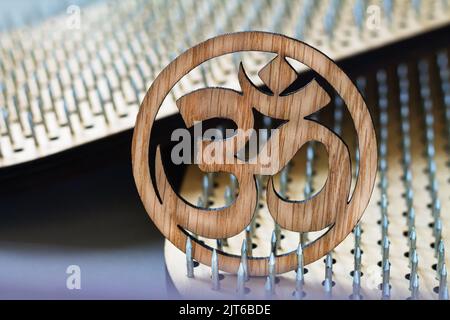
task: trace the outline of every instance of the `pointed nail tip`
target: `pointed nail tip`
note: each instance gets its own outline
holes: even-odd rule
[[[269,263],[271,264],[275,264],[275,256],[273,252],[271,252],[269,258]]]

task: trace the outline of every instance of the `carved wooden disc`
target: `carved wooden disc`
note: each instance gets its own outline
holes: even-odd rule
[[[251,221],[257,201],[257,195],[254,175],[263,174],[271,176],[280,171],[306,142],[314,140],[323,144],[328,154],[329,170],[328,178],[322,190],[312,198],[304,201],[291,201],[281,198],[277,193],[270,177],[267,189],[267,200],[270,213],[280,226],[291,231],[302,232],[327,230],[322,236],[304,247],[304,264],[315,261],[337,246],[349,234],[360,219],[369,201],[375,182],[377,166],[377,155],[375,131],[368,109],[360,93],[345,73],[330,59],[319,51],[297,40],[280,35],[262,32],[242,32],[215,37],[196,46],[183,53],[166,67],[156,79],[146,95],[137,118],[132,147],[133,172],[139,194],[149,215],[159,229],[175,246],[184,251],[188,231],[209,238],[226,238],[240,233]],[[216,117],[228,118],[234,121],[240,129],[246,130],[253,127],[252,107],[261,113],[274,118],[286,120],[271,136],[263,150],[269,159],[268,165],[258,161],[253,164],[242,161],[238,163],[199,163],[200,169],[207,172],[223,171],[235,175],[239,183],[239,194],[234,202],[227,207],[212,210],[196,207],[184,201],[175,193],[167,180],[159,149],[156,153],[155,168],[149,168],[149,144],[154,120],[163,100],[177,82],[193,69],[209,59],[240,51],[258,51],[277,54],[258,74],[271,92],[263,91],[251,83],[241,64],[238,75],[241,92],[223,88],[204,88],[187,94],[176,101],[187,127],[192,126],[194,122]],[[357,135],[360,161],[358,176],[354,190],[350,196],[351,174],[351,164],[347,147],[340,137],[324,126],[306,117],[327,105],[330,99],[325,90],[314,80],[304,87],[290,92],[289,87],[298,75],[285,58],[294,59],[309,67],[326,80],[343,100],[354,122]],[[218,251],[219,269],[236,274],[240,261],[240,256]],[[282,273],[293,270],[298,266],[295,252],[276,256],[276,273]],[[248,270],[250,275],[268,275],[268,257],[248,257]],[[192,237],[194,259],[210,266],[212,249]],[[200,141],[204,151],[208,145],[214,145],[217,150],[230,150],[230,144],[246,137],[237,134],[231,138],[215,141]],[[151,179],[153,169],[155,181]],[[207,154],[198,154],[204,158]]]

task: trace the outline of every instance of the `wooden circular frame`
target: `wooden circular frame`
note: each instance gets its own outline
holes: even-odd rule
[[[302,42],[282,35],[263,32],[242,32],[222,35],[203,42],[181,54],[164,69],[155,80],[143,100],[137,119],[133,137],[132,150],[133,173],[138,191],[147,212],[160,231],[180,250],[185,251],[186,237],[190,235],[181,227],[177,217],[184,216],[179,212],[181,209],[171,205],[177,196],[168,184],[158,147],[155,163],[155,185],[152,181],[149,165],[149,145],[153,123],[164,99],[177,82],[197,66],[210,59],[223,55],[241,51],[258,51],[274,53],[300,61],[324,78],[336,91],[344,101],[355,125],[358,141],[360,160],[359,172],[351,199],[346,203],[345,214],[338,215],[335,222],[324,235],[304,248],[304,263],[308,264],[322,257],[344,240],[358,222],[369,202],[375,182],[377,169],[377,148],[375,132],[370,114],[362,96],[348,76],[326,55]],[[218,251],[218,268],[226,272],[237,273],[241,257]],[[294,270],[297,266],[296,253],[294,251],[276,257],[276,273],[282,273]],[[248,270],[250,275],[261,276],[268,274],[268,257],[248,257]],[[211,262],[212,249],[192,238],[194,259],[208,266]],[[227,212],[221,216],[225,221],[238,218],[231,216],[234,212]],[[249,203],[241,199],[242,203],[248,207]],[[236,201],[245,197],[240,194]],[[251,198],[250,206],[256,205]]]

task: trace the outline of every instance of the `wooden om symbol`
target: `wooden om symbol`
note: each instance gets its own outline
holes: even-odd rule
[[[275,221],[283,228],[297,232],[327,231],[304,248],[304,264],[313,262],[334,248],[350,233],[361,217],[368,204],[376,176],[377,163],[376,140],[372,121],[364,100],[350,79],[333,61],[317,50],[299,41],[280,35],[262,32],[243,32],[220,36],[206,41],[186,51],[166,67],[156,79],[147,93],[137,118],[132,147],[134,177],[140,196],[149,215],[159,229],[175,246],[184,251],[188,231],[204,237],[217,239],[228,238],[238,234],[251,222],[257,200],[255,175],[262,174],[270,176],[267,188],[267,202],[269,210]],[[233,120],[239,129],[246,131],[254,127],[252,108],[269,117],[285,120],[284,124],[274,131],[264,148],[270,159],[270,166],[262,165],[262,161],[234,164],[223,161],[198,164],[201,170],[207,172],[227,172],[237,177],[240,192],[235,201],[228,207],[212,210],[196,207],[183,201],[173,190],[167,180],[158,147],[156,154],[153,182],[149,162],[149,145],[152,125],[164,98],[182,77],[207,60],[237,51],[258,51],[276,54],[275,58],[259,71],[259,76],[271,92],[263,92],[251,82],[241,63],[238,75],[241,92],[223,88],[204,88],[190,93],[178,99],[177,106],[188,128],[196,122],[212,118],[227,118]],[[294,59],[308,66],[327,81],[345,102],[356,128],[360,160],[360,167],[354,190],[350,198],[351,176],[351,163],[347,147],[340,137],[327,128],[307,117],[324,107],[331,101],[326,91],[314,80],[301,89],[291,92],[285,90],[297,79],[297,74],[285,58]],[[304,201],[291,201],[281,198],[275,190],[272,177],[284,167],[305,143],[313,140],[322,143],[328,154],[329,173],[324,187],[313,197]],[[228,139],[210,141],[201,140],[202,149],[213,143],[216,150],[229,150],[239,145],[236,141],[246,141],[247,137],[240,136],[240,131]],[[218,251],[219,269],[236,274],[240,261],[240,256]],[[281,273],[293,270],[298,266],[295,251],[276,257],[276,272]],[[211,260],[212,248],[192,238],[194,259],[209,266]],[[259,276],[268,274],[268,258],[248,257],[248,274]]]

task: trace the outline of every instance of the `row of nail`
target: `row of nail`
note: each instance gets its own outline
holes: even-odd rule
[[[381,246],[381,265],[382,282],[380,288],[382,292],[381,297],[385,300],[390,299],[391,294],[390,275],[390,265],[389,256],[390,244],[388,228],[389,227],[388,204],[388,176],[387,172],[388,168],[388,125],[389,121],[388,110],[389,101],[388,96],[388,85],[387,74],[385,70],[379,70],[376,75],[377,79],[379,118],[379,149],[378,153],[379,159],[379,176],[380,202],[381,216],[380,220],[381,230],[381,238],[380,242]]]
[[[450,77],[449,58],[449,54],[447,50],[443,50],[437,54],[437,63],[439,71],[439,77],[441,85],[442,98],[442,102],[445,109],[446,130],[447,138],[447,147],[446,145],[447,150],[450,150]],[[448,164],[450,165],[450,161]]]
[[[448,60],[448,51],[445,50],[438,53],[437,58],[437,63],[439,71],[439,76],[441,84],[442,101],[445,109],[444,114],[445,114],[447,135],[447,144],[446,146],[447,150],[447,154],[450,154],[448,150],[450,150],[450,74],[450,70]],[[438,257],[436,267],[436,277],[439,282],[438,292],[439,294],[439,299],[449,300],[448,290],[447,277],[447,272],[445,264],[445,250],[444,241],[445,240],[441,239],[438,245]],[[447,163],[450,165],[450,162]]]
[[[236,292],[238,296],[243,297],[249,293],[249,289],[245,286],[250,279],[250,275],[248,267],[248,258],[246,250],[247,244],[245,240],[242,243],[241,258],[236,279],[237,283]],[[304,288],[305,281],[304,276],[304,266],[303,249],[300,243],[296,251],[297,260],[297,264],[295,282],[295,288],[292,294],[296,299],[303,299],[306,295]],[[275,254],[271,251],[268,261],[268,270],[269,275],[266,277],[264,287],[265,297],[270,299],[276,297],[276,285],[278,282],[276,271],[276,263]],[[221,287],[220,281],[223,277],[220,273],[219,269],[217,249],[213,247],[211,258],[211,286],[212,290],[219,291]],[[331,255],[328,255],[325,263],[325,279],[323,284],[326,297],[331,298],[331,291],[334,284],[332,280],[332,260]],[[186,248],[187,276],[194,279],[194,270],[195,264],[192,253],[192,241],[190,237],[187,237]]]
[[[354,267],[352,273],[353,278],[352,289],[352,295],[349,297],[354,300],[360,300],[364,298],[361,292],[361,278],[363,274],[361,269],[362,267],[362,254],[363,252],[361,248],[362,224],[360,221],[356,226],[353,231],[354,239],[354,246],[353,250],[354,260]],[[335,127],[334,129],[337,134],[341,136],[342,117],[343,101],[339,98],[336,105],[335,116]],[[358,142],[355,138],[355,170],[353,178],[356,179],[358,178],[360,161]],[[361,94],[365,97],[366,89],[366,79],[363,77],[358,77],[356,83],[359,90]]]
[[[304,299],[307,295],[305,288],[305,273],[303,252],[303,248],[300,243],[296,251],[297,261],[297,267],[295,271],[295,287],[291,295],[296,299]],[[243,298],[249,293],[249,288],[245,285],[250,280],[247,256],[245,253],[246,243],[244,239],[242,246],[242,257],[239,266],[236,279],[237,283],[236,288],[237,295]],[[265,280],[264,287],[264,294],[265,298],[271,299],[277,297],[277,291],[276,287],[279,280],[276,273],[276,256],[271,251],[268,261],[268,275]],[[325,268],[324,267],[325,276],[322,284],[324,292],[323,298],[332,299],[333,296],[332,291],[335,284],[333,280],[333,268],[334,260],[331,253],[326,255],[324,262]],[[359,300],[363,298],[361,291],[361,251],[358,246],[355,253],[355,269],[353,277],[353,281],[352,292],[349,298],[355,300]],[[220,280],[224,278],[220,273],[219,269],[217,249],[213,247],[211,259],[211,286],[212,290],[219,291],[221,288]],[[188,236],[186,246],[187,272],[187,277],[194,278],[194,261],[192,257],[192,245],[191,238]]]
[[[414,299],[418,298],[418,255],[416,245],[417,239],[417,235],[415,227],[415,210],[413,205],[414,195],[413,197],[412,174],[411,139],[410,135],[409,108],[410,99],[409,88],[408,68],[406,64],[402,64],[397,67],[397,72],[399,87],[400,115],[401,119],[402,157],[403,176],[402,176],[404,188],[405,190],[404,195],[406,207],[406,219],[408,242],[409,249],[408,256],[409,261],[408,265],[410,269],[409,278],[409,289],[411,292],[411,298]]]
[[[442,237],[442,233],[441,206],[438,194],[439,188],[437,176],[437,171],[435,159],[435,146],[433,105],[433,100],[431,95],[430,78],[430,62],[424,59],[419,61],[418,69],[419,73],[419,78],[421,105],[424,113],[425,141],[426,150],[425,155],[427,163],[428,185],[428,190],[431,201],[430,205],[433,222],[432,224],[434,241],[432,245],[437,260],[436,269],[437,277],[439,281],[438,291],[439,299],[448,299],[447,272],[445,264],[445,250],[444,241]]]

